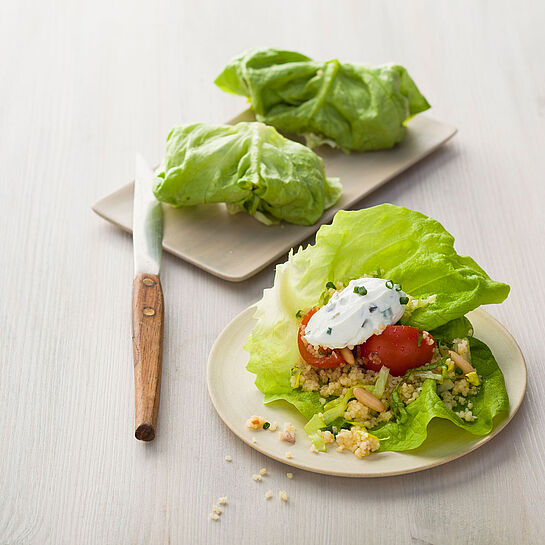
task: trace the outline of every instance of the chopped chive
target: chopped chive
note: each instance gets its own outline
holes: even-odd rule
[[[264,428],[262,429],[266,429],[265,430],[269,428],[271,424],[269,422],[265,422],[262,427]]]
[[[387,280],[385,284],[385,286],[389,289],[393,289],[394,285],[392,281],[391,280]]]
[[[329,280],[326,284],[326,289],[335,289],[336,291],[336,287],[334,283],[330,281]]]
[[[402,288],[401,284],[395,284],[394,289],[397,291],[401,291],[402,289]]]
[[[331,335],[332,329],[333,328],[329,327],[327,329],[327,334],[330,335]]]
[[[399,298],[400,304],[404,305],[408,304],[409,300],[409,298],[405,296],[403,296]]]
[[[418,332],[418,338],[417,345],[419,348],[422,344],[423,337],[423,333],[422,330],[419,329]]]
[[[300,319],[301,318],[302,318],[303,311],[302,310],[298,310],[295,316]]]
[[[355,286],[353,292],[363,296],[367,294],[367,289],[363,286]]]

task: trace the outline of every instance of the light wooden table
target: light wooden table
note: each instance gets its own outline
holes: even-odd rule
[[[0,545],[232,544],[262,543],[317,544],[537,544],[545,541],[544,443],[545,385],[543,366],[545,236],[545,93],[544,3],[539,1],[342,1],[215,2],[120,0],[27,2],[7,0],[0,4],[0,205],[2,292],[0,300]],[[133,387],[130,319],[132,270],[131,238],[90,213],[92,202],[131,179],[136,149],[152,161],[160,159],[168,128],[178,122],[227,120],[242,108],[244,100],[220,92],[211,82],[227,60],[249,46],[269,45],[300,50],[314,57],[381,62],[393,60],[406,66],[433,105],[432,116],[458,126],[460,134],[441,151],[360,203],[362,207],[387,201],[416,208],[440,220],[456,236],[458,251],[474,256],[492,276],[513,286],[505,304],[488,309],[512,331],[527,358],[529,377],[527,397],[518,415],[505,431],[480,450],[443,467],[409,476],[369,480],[333,479],[296,470],[293,481],[285,479],[286,466],[270,461],[242,444],[220,421],[208,400],[204,366],[213,341],[230,319],[256,299],[273,280],[273,266],[241,285],[224,282],[166,254],[162,276],[167,307],[163,386],[158,439],[151,445],[133,439]],[[223,494],[230,500],[219,523],[208,519],[212,504]],[[254,483],[250,476],[264,465],[271,473],[266,482]],[[278,502],[277,490],[288,490],[290,503]],[[267,503],[263,493],[271,487],[276,497]]]

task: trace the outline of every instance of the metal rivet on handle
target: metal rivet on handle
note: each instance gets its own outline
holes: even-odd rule
[[[151,286],[155,285],[155,281],[152,279],[148,277],[145,277],[143,280],[143,284],[147,286]]]
[[[143,310],[143,314],[147,316],[152,316],[155,314],[155,310],[153,308],[149,307],[145,307]]]

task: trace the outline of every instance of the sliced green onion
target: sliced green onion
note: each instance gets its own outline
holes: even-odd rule
[[[474,385],[475,386],[479,386],[480,383],[479,378],[476,372],[474,371],[467,374],[466,373],[466,378],[470,384]]]
[[[262,427],[264,428],[262,429],[266,429],[265,430],[269,428],[271,424],[269,422],[265,422]]]
[[[336,291],[336,287],[334,283],[330,281],[329,280],[326,284],[326,289],[335,289]]]
[[[349,388],[345,394],[325,404],[323,408],[324,408],[323,416],[324,422],[328,425],[344,414],[347,405],[350,399],[354,397],[353,392],[353,388]]]
[[[353,292],[363,296],[367,294],[367,289],[363,286],[355,286]]]
[[[296,318],[300,319],[301,318],[302,318],[303,311],[302,310],[298,310],[296,314],[295,313]]]
[[[321,306],[325,306],[329,301],[331,297],[331,295],[328,289],[325,289],[321,294],[319,300],[319,302]]]
[[[452,389],[454,383],[449,379],[447,377],[447,379],[443,381],[443,383],[438,385],[437,388],[437,393],[440,394],[450,389]]]
[[[363,428],[366,432],[367,430],[365,426],[362,422],[354,421],[348,421],[346,422],[352,426]]]
[[[409,300],[409,298],[405,296],[403,296],[399,298],[400,304],[404,305],[408,304]]]
[[[383,396],[386,386],[388,379],[389,373],[389,369],[383,365],[380,370],[372,392],[374,396],[379,399]]]
[[[331,335],[332,329],[331,327],[328,327],[326,333],[329,335]]]
[[[402,289],[402,288],[401,284],[396,284],[395,283],[394,288],[397,291],[401,291]]]
[[[393,281],[391,280],[387,280],[385,284],[385,286],[389,289],[393,289],[394,285]]]
[[[293,367],[291,371],[291,375],[295,377],[294,384],[293,382],[292,388],[295,389],[299,388],[300,384],[300,380],[301,370],[296,367]]]
[[[415,376],[417,376],[423,379],[428,379],[428,378],[436,381],[442,383],[444,378],[442,374],[432,373],[434,372],[428,371],[424,371],[416,373],[415,372]]]

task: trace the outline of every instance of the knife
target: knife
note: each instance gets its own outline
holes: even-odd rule
[[[161,263],[163,228],[163,215],[161,205],[155,198],[152,189],[155,178],[154,173],[143,158],[137,154],[136,161],[134,192],[133,228],[134,271],[132,318],[133,326],[133,348],[135,391],[135,438],[144,441],[151,441],[155,438],[160,396],[164,315],[164,305],[162,289],[159,276]]]

